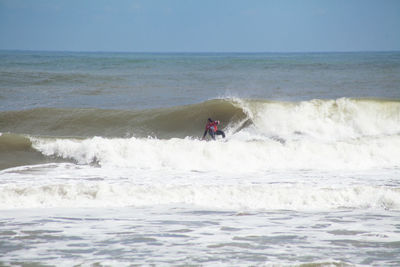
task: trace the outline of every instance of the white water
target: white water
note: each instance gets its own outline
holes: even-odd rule
[[[46,156],[68,159],[74,163],[54,163],[8,169],[0,172],[0,209],[2,210],[0,236],[8,240],[11,252],[2,258],[5,262],[33,261],[57,265],[90,265],[99,263],[112,265],[195,264],[234,266],[315,263],[325,266],[350,263],[365,266],[377,265],[394,266],[399,265],[400,169],[400,111],[398,102],[346,99],[292,103],[237,100],[233,102],[244,110],[253,124],[241,129],[239,125],[226,125],[227,139],[214,142],[201,141],[194,137],[166,139],[148,138],[116,138],[94,137],[85,139],[30,137],[34,148]],[[48,243],[55,244],[51,252]],[[58,257],[65,257],[67,261],[60,261]]]
[[[66,165],[48,169],[46,174],[51,175],[53,179],[39,178],[27,182],[22,180],[18,183],[1,185],[0,190],[0,209],[66,207],[139,207],[176,204],[203,207],[210,209],[227,210],[294,210],[305,211],[310,210],[321,211],[343,209],[375,209],[382,210],[387,209],[400,210],[400,187],[393,187],[381,185],[375,181],[362,181],[353,177],[336,176],[332,173],[329,178],[336,181],[326,181],[328,177],[320,177],[316,174],[304,173],[291,174],[287,173],[269,173],[261,177],[257,174],[244,180],[237,176],[229,176],[219,177],[210,173],[204,174],[181,174],[182,178],[172,178],[172,174],[134,172],[105,170],[101,174],[98,169],[76,169],[72,166]],[[2,176],[13,176],[13,171],[9,170],[0,174]],[[36,170],[29,169],[21,171],[14,171],[20,175]],[[70,179],[77,175],[80,179]],[[39,169],[46,170],[45,165]]]
[[[382,265],[395,267],[399,262],[398,251],[400,208],[400,169],[388,169],[351,171],[283,170],[240,173],[212,171],[197,172],[163,168],[159,170],[65,164],[58,163],[14,168],[0,172],[0,226],[0,237],[7,239],[10,252],[0,257],[5,262],[33,261],[60,266],[82,265],[87,266],[98,264],[123,266],[161,264],[171,265],[180,264],[235,266],[263,265],[270,266],[290,266],[313,262],[319,266],[332,266],[355,263],[360,266]]]
[[[146,206],[180,204],[232,210],[331,210],[343,208],[400,209],[400,196],[399,183],[393,182],[398,178],[400,162],[400,106],[397,102],[341,99],[325,101],[317,100],[295,103],[249,101],[234,99],[233,103],[244,110],[253,124],[238,131],[237,125],[226,126],[227,140],[208,142],[188,137],[184,139],[128,138],[112,138],[96,137],[84,139],[48,138],[31,138],[35,149],[48,156],[54,156],[72,160],[78,164],[55,164],[53,169],[44,165],[45,174],[41,177],[37,172],[27,180],[19,178],[20,183],[4,184],[1,188],[1,208],[72,207]],[[35,170],[28,167],[21,170],[17,169],[4,171],[4,175],[11,173],[27,175]]]
[[[81,164],[98,163],[102,166],[129,167],[143,169],[150,169],[157,170],[161,168],[185,171],[201,171],[244,172],[277,169],[314,169],[318,170],[335,169],[361,169],[395,167],[400,165],[400,136],[367,137],[342,141],[331,142],[301,138],[297,140],[287,140],[283,142],[279,139],[254,139],[250,141],[241,140],[246,133],[239,133],[237,138],[232,136],[227,142],[205,142],[189,139],[173,139],[167,140],[130,138],[126,139],[117,138],[113,139],[98,137],[82,140],[59,139],[55,140],[34,139],[34,147],[45,155],[61,157],[67,159],[72,159]]]
[[[295,138],[294,134],[303,135],[318,140],[329,141],[346,140],[360,138],[368,136],[375,136],[400,135],[400,102],[396,101],[372,100],[358,100],[346,98],[341,98],[336,100],[315,100],[299,102],[264,102],[236,100],[254,122],[255,126],[255,130],[259,133],[291,139]]]

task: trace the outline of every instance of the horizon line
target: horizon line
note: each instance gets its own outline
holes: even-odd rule
[[[0,51],[21,52],[38,52],[71,53],[117,53],[156,54],[264,54],[272,53],[281,54],[288,53],[286,54],[294,53],[292,54],[299,53],[377,53],[381,53],[400,52],[400,50],[326,50],[314,51],[310,50],[298,51],[128,51],[98,50],[58,50],[54,49],[50,50],[42,49],[34,50],[36,49],[2,49],[1,47]]]

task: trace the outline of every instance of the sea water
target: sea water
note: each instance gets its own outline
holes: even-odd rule
[[[177,266],[399,266],[400,260],[400,52],[328,53],[271,53],[241,54],[235,53],[163,54],[0,51],[0,265],[103,266]],[[226,132],[227,139],[201,140],[208,117],[221,121],[220,129]]]

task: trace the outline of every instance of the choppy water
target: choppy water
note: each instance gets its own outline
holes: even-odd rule
[[[38,264],[59,266],[84,265],[149,265],[262,266],[266,265],[357,266],[400,266],[400,53],[216,54],[158,54],[19,52],[1,51],[0,60],[0,265]],[[220,120],[228,138],[210,142],[200,140],[207,117]]]

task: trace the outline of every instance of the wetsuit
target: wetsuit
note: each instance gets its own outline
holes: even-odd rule
[[[225,138],[225,133],[223,131],[219,130],[218,129],[217,125],[219,124],[219,121],[212,121],[210,118],[208,123],[207,123],[203,137],[203,140],[208,132],[212,139],[215,140],[215,135],[222,135],[223,138]]]

